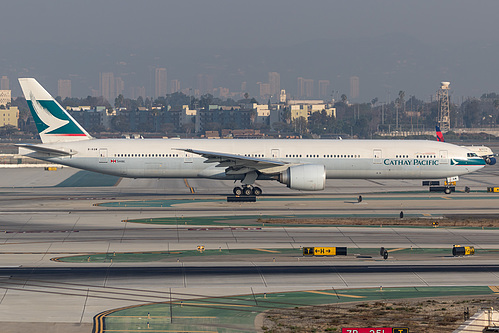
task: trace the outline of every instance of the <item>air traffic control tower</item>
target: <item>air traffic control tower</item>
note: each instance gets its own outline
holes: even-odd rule
[[[438,120],[439,126],[442,132],[448,132],[450,129],[450,109],[449,96],[450,82],[441,82],[441,86],[437,93],[438,101]]]

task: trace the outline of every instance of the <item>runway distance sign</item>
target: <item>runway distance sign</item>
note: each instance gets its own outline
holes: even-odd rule
[[[342,333],[409,333],[409,329],[407,328],[388,328],[384,327],[386,328],[342,328]]]

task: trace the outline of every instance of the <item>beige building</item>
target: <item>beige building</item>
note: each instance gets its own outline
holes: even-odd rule
[[[294,120],[299,118],[302,117],[306,119],[308,119],[308,105],[302,105],[304,104],[298,105],[291,105],[289,106],[291,114],[291,120]]]
[[[11,103],[11,90],[0,90],[0,107],[1,105],[5,106],[9,103]]]
[[[4,109],[0,109],[0,127],[7,126],[5,125],[10,125],[15,126],[17,129],[18,127],[19,111],[17,107],[12,107]]]
[[[336,108],[334,108],[332,104],[325,103],[321,100],[288,100],[287,103],[289,108],[291,112],[291,119],[293,120],[300,117],[303,117],[308,120],[308,118],[312,113],[325,111],[328,116],[336,117]]]

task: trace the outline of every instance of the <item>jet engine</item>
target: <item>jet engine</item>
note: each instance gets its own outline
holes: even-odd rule
[[[287,185],[289,188],[297,190],[316,191],[323,190],[325,187],[326,174],[324,165],[315,165],[308,164],[304,165],[299,165],[290,167],[285,171],[279,174],[278,179],[279,182]]]
[[[487,164],[492,165],[496,164],[496,158],[494,157],[487,157],[486,156],[485,161]]]

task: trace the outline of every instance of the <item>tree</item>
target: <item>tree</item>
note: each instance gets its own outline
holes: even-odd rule
[[[290,124],[291,122],[291,111],[289,107],[286,107],[281,113],[282,119],[286,122],[284,123]]]
[[[125,104],[124,96],[121,94],[120,93],[116,99],[115,97],[115,104],[114,102],[115,108],[122,108]]]
[[[402,106],[406,107],[405,106],[405,100],[404,102],[405,92],[401,90],[398,94],[399,97],[397,98],[395,102],[397,106],[396,113],[396,128],[398,131],[399,127],[399,111]]]
[[[252,109],[250,112],[250,120],[252,125],[254,124],[257,118],[257,114],[258,115],[256,110]]]
[[[478,100],[473,100],[471,101],[465,105],[463,112],[463,119],[465,127],[470,128],[474,127],[473,126],[478,124],[480,120],[480,106]]]
[[[182,125],[182,131],[187,134],[193,133],[195,129],[195,124],[191,122],[192,123],[186,123]]]
[[[346,94],[342,94],[341,97],[341,101],[342,103],[346,103],[348,99],[347,100],[347,96]]]
[[[279,133],[282,132],[287,132],[291,131],[291,127],[288,123],[284,122],[275,122],[272,124],[272,128]]]
[[[144,101],[142,96],[139,96],[137,99],[138,108],[139,107],[143,107],[144,105]]]
[[[307,132],[307,119],[304,118],[304,117],[300,117],[293,120],[293,125],[295,132],[301,135]]]

